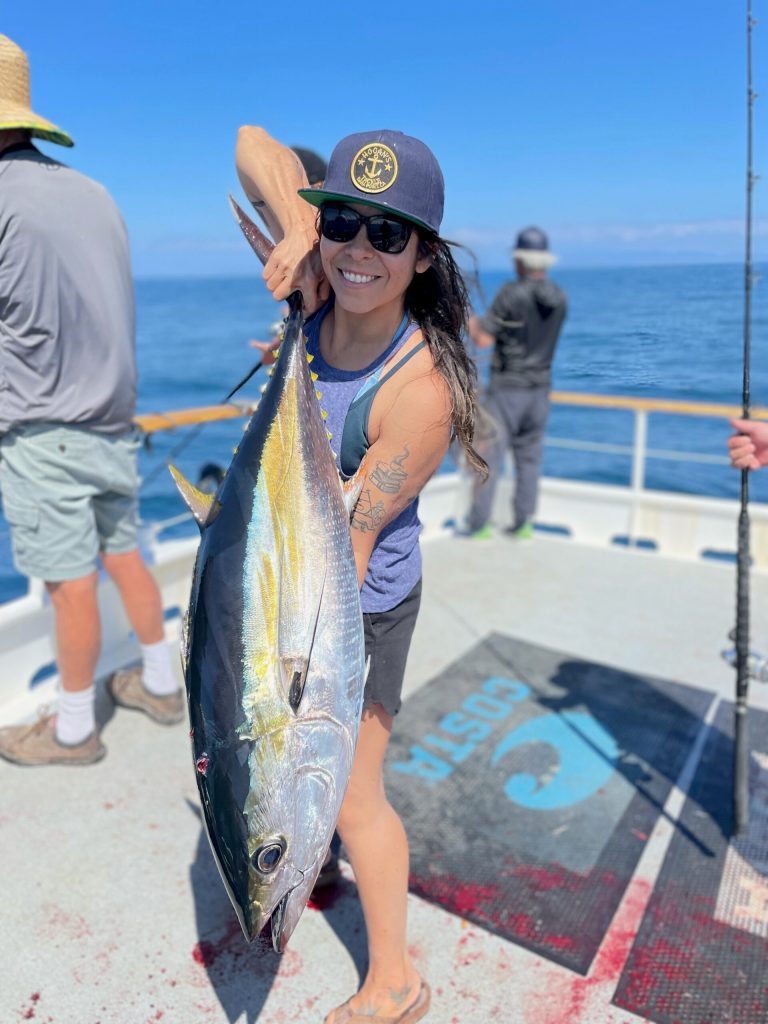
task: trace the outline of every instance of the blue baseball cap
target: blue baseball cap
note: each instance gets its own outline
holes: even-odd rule
[[[515,246],[512,251],[513,258],[522,261],[529,270],[546,270],[558,261],[558,257],[549,251],[549,241],[545,232],[537,226],[530,226],[520,231],[516,239]]]
[[[332,153],[323,187],[300,189],[298,194],[315,207],[332,200],[363,203],[394,214],[438,235],[444,207],[444,179],[437,160],[429,148],[420,140],[397,131],[380,130],[353,134],[341,140]]]
[[[538,251],[540,252],[549,250],[549,242],[546,234],[542,229],[532,226],[520,231],[517,237],[515,247],[517,250]]]

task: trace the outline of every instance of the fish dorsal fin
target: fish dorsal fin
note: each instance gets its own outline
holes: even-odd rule
[[[204,492],[189,482],[175,466],[169,463],[169,469],[181,495],[201,529],[212,522],[221,506],[215,500],[215,496]]]
[[[346,509],[350,520],[362,490],[367,473],[367,467],[368,457],[367,452],[354,475],[349,479],[345,481],[340,479],[343,497]]]

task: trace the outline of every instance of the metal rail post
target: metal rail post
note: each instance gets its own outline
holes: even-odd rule
[[[636,542],[641,499],[644,489],[645,466],[647,443],[647,431],[648,415],[646,410],[636,409],[634,413],[634,428],[633,451],[631,478],[631,498],[630,519],[628,529],[628,546],[634,546]]]

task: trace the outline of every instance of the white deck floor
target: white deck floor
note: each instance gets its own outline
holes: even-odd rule
[[[42,1024],[208,1024],[317,1022],[356,988],[364,941],[357,901],[347,895],[324,913],[307,909],[284,957],[255,958],[242,941],[200,827],[186,726],[161,729],[140,714],[113,709],[101,701],[108,758],[86,769],[21,769],[0,763],[2,892],[0,1023],[29,1019]],[[522,545],[504,538],[487,542],[444,539],[425,543],[425,593],[406,680],[406,694],[416,690],[492,630],[614,666],[685,682],[727,698],[733,693],[734,673],[718,656],[733,622],[734,568],[666,561],[652,554],[583,548],[566,540],[541,539]],[[588,976],[584,979],[413,896],[410,902],[411,946],[417,965],[433,986],[433,1008],[426,1020],[439,1024],[623,1024],[640,1019],[610,1006],[612,992],[671,833],[671,824],[661,818]],[[768,637],[768,582],[759,576],[752,583],[755,647]],[[768,688],[753,684],[753,706],[768,707]],[[666,807],[672,814],[682,795],[673,789]]]

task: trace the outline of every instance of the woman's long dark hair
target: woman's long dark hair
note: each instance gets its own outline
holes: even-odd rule
[[[419,256],[431,257],[431,264],[425,272],[415,274],[405,294],[405,308],[418,323],[431,350],[436,368],[445,381],[451,398],[452,439],[458,440],[465,452],[470,465],[485,478],[489,467],[473,447],[477,401],[477,375],[475,366],[466,351],[463,340],[470,312],[468,289],[449,247],[450,243],[434,235],[425,235],[419,237]]]

